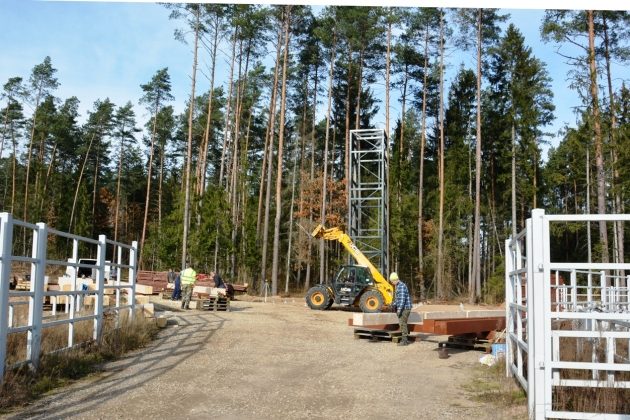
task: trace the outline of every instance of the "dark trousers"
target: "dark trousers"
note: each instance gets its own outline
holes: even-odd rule
[[[173,300],[177,300],[181,299],[181,282],[179,276],[175,279],[174,284],[174,288],[171,299]]]
[[[411,310],[412,309],[404,309],[401,316],[399,316],[399,326],[401,330],[402,334],[402,340],[407,342],[407,338],[409,334],[408,325],[408,320]]]

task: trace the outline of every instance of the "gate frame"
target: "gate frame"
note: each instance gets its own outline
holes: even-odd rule
[[[102,338],[104,317],[104,313],[113,312],[117,315],[116,321],[119,326],[121,310],[129,310],[129,319],[133,319],[136,307],[144,307],[135,303],[135,291],[137,268],[137,240],[128,245],[107,239],[103,234],[96,240],[55,230],[44,223],[31,224],[14,218],[11,213],[0,213],[0,386],[3,382],[6,362],[8,338],[10,334],[27,332],[26,357],[16,365],[28,364],[32,369],[37,369],[40,361],[42,329],[68,324],[68,335],[67,346],[55,351],[70,349],[83,343],[74,343],[73,336],[74,322],[93,320],[92,340],[98,341]],[[72,267],[73,287],[71,291],[45,291],[47,265]],[[52,260],[48,259],[47,250],[49,235],[55,235],[73,241],[73,257],[66,261]],[[11,266],[15,262],[31,264],[30,291],[10,291]],[[31,256],[13,255],[14,226],[21,227],[32,233],[32,243]],[[26,325],[13,326],[13,305],[22,302],[11,302],[10,297],[28,297],[28,316]],[[86,291],[77,289],[77,271],[78,267],[93,268],[96,273],[94,281],[95,290]],[[97,265],[78,263],[78,242],[86,243],[96,247],[97,255]],[[82,299],[89,294],[94,295],[95,299],[93,314],[76,316],[81,307]],[[66,319],[55,319],[57,298],[65,295]],[[114,289],[116,298],[113,306],[104,307],[104,289]],[[115,283],[105,285],[105,266],[116,269],[117,276]],[[43,306],[46,296],[54,302],[52,316],[53,320],[44,316]],[[113,262],[105,261],[107,246],[114,246]],[[121,293],[123,289],[127,291],[128,303],[121,304]],[[128,270],[127,282],[121,282],[123,268]],[[128,253],[127,264],[123,263],[123,251]]]
[[[630,388],[630,381],[615,381],[610,372],[630,371],[630,365],[614,362],[614,339],[630,339],[630,327],[626,327],[626,331],[603,332],[578,330],[564,331],[552,329],[552,321],[562,320],[592,320],[611,323],[630,320],[630,307],[627,283],[625,287],[625,302],[622,294],[620,303],[621,313],[586,311],[581,311],[577,299],[577,288],[586,288],[577,284],[575,270],[593,270],[594,274],[600,273],[600,286],[588,285],[587,301],[587,308],[593,308],[596,296],[589,290],[600,288],[600,306],[607,303],[610,277],[604,271],[623,270],[630,273],[630,264],[610,263],[597,263],[551,262],[550,257],[550,222],[630,221],[630,215],[546,215],[542,209],[534,209],[526,224],[526,228],[514,238],[506,239],[506,309],[507,347],[505,362],[507,376],[515,376],[527,394],[530,418],[538,419],[555,418],[585,419],[595,417],[605,419],[620,419],[625,417],[618,414],[588,413],[554,411],[552,405],[552,387],[570,383],[574,386],[590,387],[594,386]],[[607,339],[607,361],[591,363],[560,361],[559,343],[561,337],[589,338],[598,337]],[[562,380],[559,373],[564,369],[577,369],[591,371],[594,379],[598,371],[609,371],[606,383],[602,384],[600,380]],[[571,273],[571,285],[559,285],[559,272]],[[523,361],[527,359],[527,379],[523,374]],[[552,303],[551,292],[554,287],[556,301]],[[557,277],[554,285],[551,281],[552,271]],[[523,312],[526,317],[526,329],[523,328]],[[570,300],[560,304],[559,297]],[[527,286],[523,290],[523,280]],[[521,295],[526,289],[526,296]]]

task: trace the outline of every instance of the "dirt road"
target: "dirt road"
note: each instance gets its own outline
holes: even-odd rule
[[[234,301],[230,312],[174,311],[167,327],[149,347],[107,365],[105,372],[61,390],[36,402],[26,410],[6,416],[10,418],[48,419],[54,418],[115,419],[372,419],[398,418],[419,419],[495,419],[506,418],[502,410],[488,404],[475,401],[463,387],[472,383],[481,353],[477,351],[460,352],[452,350],[449,359],[439,359],[437,353],[439,337],[430,337],[406,347],[399,347],[390,342],[374,342],[353,338],[353,329],[346,324],[351,313],[339,310],[313,311],[305,307],[302,299],[279,300],[274,303]]]

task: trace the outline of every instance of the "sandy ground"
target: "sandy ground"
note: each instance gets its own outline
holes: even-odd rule
[[[313,311],[306,307],[303,300],[295,298],[263,302],[259,299],[233,301],[230,312],[178,311],[163,307],[170,318],[168,325],[150,346],[105,366],[105,371],[60,390],[5,418],[50,419],[54,418],[105,419],[372,419],[399,418],[424,419],[483,419],[522,418],[523,409],[506,411],[486,402],[476,401],[467,389],[474,380],[482,352],[450,350],[448,359],[438,359],[438,342],[446,337],[427,336],[407,347],[400,347],[390,342],[355,339],[347,321],[351,313],[343,310]]]

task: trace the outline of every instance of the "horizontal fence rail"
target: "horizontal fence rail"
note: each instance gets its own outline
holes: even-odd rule
[[[4,369],[26,364],[37,370],[42,352],[42,336],[45,329],[67,328],[65,343],[54,352],[61,351],[101,339],[106,314],[114,314],[117,326],[124,309],[130,318],[134,316],[137,266],[137,241],[130,245],[110,240],[101,234],[97,239],[87,238],[56,230],[43,223],[31,224],[13,218],[10,213],[0,213],[0,382],[4,377]],[[49,258],[47,247],[49,243],[62,243],[67,242],[70,257],[66,259]],[[23,340],[25,344],[23,356],[7,353],[8,345],[12,335],[18,343]],[[11,284],[20,272],[27,278],[28,290],[12,290]],[[87,322],[92,323],[90,337],[77,337],[77,324]],[[20,255],[13,245],[20,239],[30,246],[30,255]],[[92,274],[83,278],[79,276],[81,268]],[[58,305],[63,305],[63,312],[58,312]],[[106,306],[105,300],[114,300]],[[53,287],[55,276],[58,284]]]
[[[630,221],[630,215],[545,215],[543,210],[535,209],[522,232],[506,241],[506,309],[507,331],[506,371],[518,381],[527,393],[530,418],[539,419],[553,418],[576,419],[596,418],[607,419],[628,418],[628,413],[578,412],[562,407],[556,395],[567,389],[611,389],[630,390],[630,264],[622,262],[560,261],[556,257],[552,262],[550,224]]]

